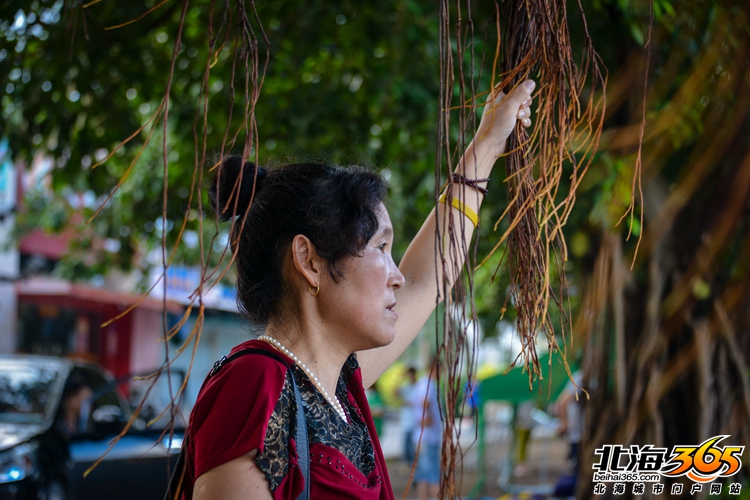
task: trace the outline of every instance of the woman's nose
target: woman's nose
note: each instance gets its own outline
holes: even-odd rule
[[[395,289],[399,289],[405,284],[405,279],[403,275],[396,265],[392,262],[392,270],[390,274],[389,285]]]

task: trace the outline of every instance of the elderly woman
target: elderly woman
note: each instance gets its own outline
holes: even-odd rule
[[[393,228],[383,201],[388,187],[378,174],[361,168],[346,168],[315,164],[293,164],[266,171],[236,157],[226,157],[209,192],[215,208],[224,221],[236,216],[230,238],[236,251],[237,291],[240,308],[253,323],[264,325],[263,335],[237,346],[232,353],[253,352],[228,362],[207,379],[200,393],[189,424],[183,499],[297,499],[304,491],[312,498],[393,499],[393,491],[364,391],[373,384],[413,340],[438,302],[442,268],[436,268],[435,250],[436,224],[453,211],[453,218],[467,217],[466,223],[456,224],[468,247],[484,193],[481,178],[487,179],[518,119],[528,128],[533,81],[526,81],[506,96],[495,90],[483,114],[478,131],[451,180],[467,193],[460,202],[438,204],[410,245],[398,267],[392,259]],[[301,398],[309,450],[309,484],[305,484],[296,427],[297,393]],[[272,355],[258,355],[259,349]]]

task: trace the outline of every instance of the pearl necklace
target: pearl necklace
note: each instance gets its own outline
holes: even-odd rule
[[[292,359],[307,375],[319,391],[333,408],[341,419],[345,422],[349,422],[347,420],[346,414],[338,398],[339,397],[332,398],[321,384],[317,377],[298,357],[277,340],[266,335],[260,335],[257,340],[265,341],[270,344]]]

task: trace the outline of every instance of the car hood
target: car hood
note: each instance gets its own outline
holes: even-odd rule
[[[16,424],[0,423],[0,452],[6,450],[23,443],[43,433],[46,427],[38,424]]]

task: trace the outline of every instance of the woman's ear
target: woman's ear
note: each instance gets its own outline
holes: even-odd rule
[[[323,260],[317,255],[313,243],[304,235],[299,234],[294,237],[291,247],[292,258],[295,268],[302,276],[307,281],[308,285],[314,288],[320,286],[323,269]]]

